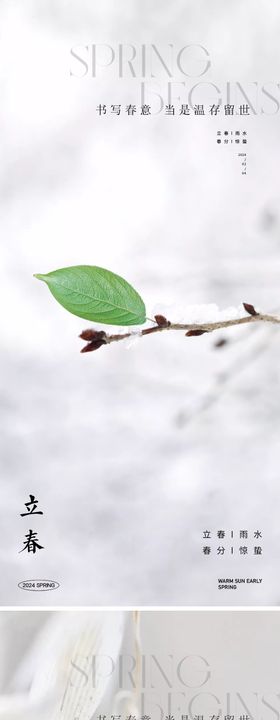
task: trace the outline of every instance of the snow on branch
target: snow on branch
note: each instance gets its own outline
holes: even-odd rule
[[[280,324],[280,317],[274,315],[257,312],[252,304],[247,303],[243,303],[244,310],[246,311],[246,315],[242,317],[231,318],[226,320],[219,320],[205,322],[185,323],[178,323],[170,321],[164,316],[159,314],[155,315],[152,327],[137,331],[137,336],[142,337],[163,331],[178,330],[185,331],[186,337],[195,337],[218,330],[223,330],[234,326],[262,322],[267,323]],[[109,334],[104,331],[100,331],[93,329],[87,329],[80,334],[81,339],[88,342],[81,350],[82,353],[91,352],[99,349],[102,345],[106,345],[124,340],[135,335],[135,331],[128,331],[123,333],[113,334]]]

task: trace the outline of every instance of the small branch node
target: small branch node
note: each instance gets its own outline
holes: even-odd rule
[[[257,312],[252,304],[244,303],[243,302],[243,306],[245,310],[249,315],[254,316],[256,316],[260,313],[257,313]]]

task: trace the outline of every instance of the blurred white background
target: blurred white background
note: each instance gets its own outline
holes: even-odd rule
[[[279,363],[280,335],[277,327],[238,328],[227,333],[228,344],[218,351],[214,346],[217,336],[185,339],[183,332],[144,338],[131,348],[118,344],[81,357],[78,334],[89,324],[65,312],[32,276],[72,264],[96,264],[119,273],[135,286],[146,302],[148,315],[168,305],[173,318],[183,305],[187,322],[188,306],[215,303],[222,309],[247,301],[266,311],[280,308],[279,291],[280,258],[279,207],[279,116],[260,115],[230,122],[248,129],[248,176],[242,177],[235,149],[216,146],[216,131],[226,123],[214,118],[185,119],[156,116],[147,118],[97,117],[96,106],[101,102],[126,102],[126,81],[70,78],[70,48],[77,44],[112,43],[202,44],[209,50],[212,65],[209,77],[213,82],[278,82],[280,9],[277,0],[205,0],[152,3],[75,0],[4,0],[0,3],[1,53],[1,340],[1,604],[33,604],[279,604]],[[262,530],[264,557],[202,557],[203,530]],[[33,527],[45,549],[35,555],[19,554],[30,521],[19,517],[31,492],[37,497],[45,516],[34,518]],[[217,577],[262,576],[264,583],[225,593],[217,591]],[[34,577],[59,581],[60,590],[42,595],[20,591],[17,582]]]
[[[253,720],[266,720],[279,715],[279,611],[219,611],[152,612],[146,611],[140,614],[140,644],[136,651],[134,634],[135,626],[131,613],[89,611],[73,612],[2,611],[0,615],[1,647],[6,660],[1,665],[0,717],[6,720],[92,720],[102,715],[110,720],[112,715],[124,719],[131,714],[139,720],[142,716],[163,720],[169,713],[179,720],[183,714],[193,718],[199,715],[208,720],[213,716],[233,716],[237,719],[247,714]],[[139,674],[132,670],[138,657]]]

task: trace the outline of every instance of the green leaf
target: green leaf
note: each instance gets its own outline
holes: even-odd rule
[[[146,319],[146,310],[143,300],[130,284],[121,277],[105,269],[95,266],[81,265],[56,270],[47,274],[36,274],[35,277],[45,282],[56,300],[67,310],[73,314],[88,320],[100,323],[125,326],[143,324]]]

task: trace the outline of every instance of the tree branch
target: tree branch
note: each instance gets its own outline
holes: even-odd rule
[[[280,317],[268,314],[257,313],[253,305],[247,303],[243,303],[244,308],[247,313],[244,317],[220,321],[204,323],[174,323],[167,320],[163,315],[155,315],[155,326],[138,331],[136,336],[140,337],[168,330],[178,330],[185,331],[186,337],[196,336],[222,329],[239,325],[260,322],[280,324]],[[135,332],[128,332],[116,334],[108,334],[104,331],[98,331],[94,329],[88,329],[81,333],[80,338],[87,341],[87,345],[81,350],[82,353],[89,352],[96,350],[103,345],[109,344],[126,339],[135,335]]]

